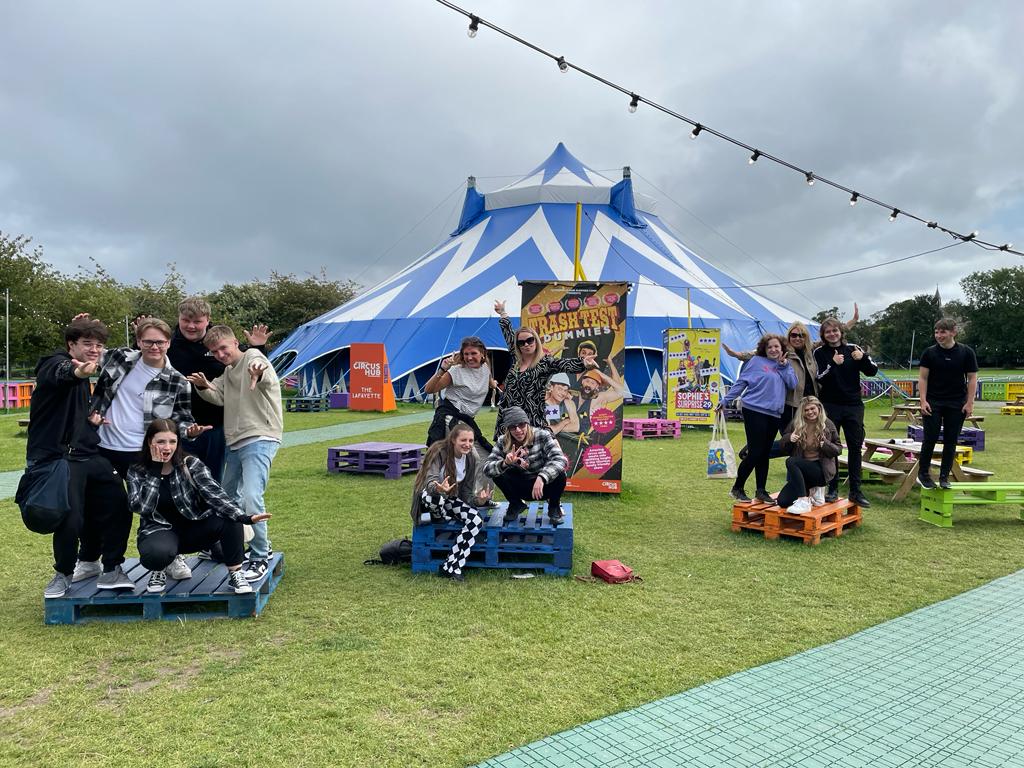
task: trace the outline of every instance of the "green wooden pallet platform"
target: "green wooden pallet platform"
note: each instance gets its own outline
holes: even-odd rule
[[[1024,483],[988,483],[951,483],[951,489],[921,489],[921,508],[919,519],[937,526],[951,528],[953,524],[953,510],[955,506],[978,505],[1021,505],[1020,517],[1024,520]]]

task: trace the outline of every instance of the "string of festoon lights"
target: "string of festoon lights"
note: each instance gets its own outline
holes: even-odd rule
[[[489,21],[446,0],[435,0],[440,4],[466,17],[470,21],[467,33],[470,38],[476,37],[481,26],[494,31],[552,60],[563,74],[572,70],[592,79],[628,97],[628,111],[634,113],[643,104],[691,126],[689,137],[694,140],[705,134],[716,137],[748,152],[748,164],[752,165],[762,160],[773,162],[800,174],[809,187],[819,183],[832,187],[849,195],[849,205],[853,206],[861,202],[872,203],[889,213],[889,221],[894,222],[900,217],[914,220],[946,234],[959,241],[968,242],[987,250],[1001,251],[1023,256],[1023,252],[1013,249],[1012,243],[999,244],[981,240],[978,231],[962,233],[944,226],[936,221],[921,217],[898,206],[881,200],[846,186],[712,128],[707,125],[651,100],[634,91],[573,63],[561,55],[557,55],[496,25]]]

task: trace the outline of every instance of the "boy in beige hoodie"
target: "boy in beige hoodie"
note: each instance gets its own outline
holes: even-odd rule
[[[242,351],[232,329],[218,324],[207,331],[204,342],[214,358],[225,366],[224,373],[211,382],[200,371],[187,377],[202,398],[224,408],[224,429],[227,452],[223,480],[224,489],[233,496],[247,516],[265,513],[264,493],[272,460],[280,446],[283,430],[280,384],[276,373],[264,354],[255,348]],[[254,537],[250,543],[248,563],[243,575],[250,581],[259,581],[268,570],[268,558],[272,551],[265,521],[253,524]]]

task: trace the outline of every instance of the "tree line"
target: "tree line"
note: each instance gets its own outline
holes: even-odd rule
[[[975,348],[980,366],[1014,368],[1024,365],[1024,273],[1024,267],[1007,267],[971,273],[959,282],[967,300],[943,302],[937,291],[934,295],[921,294],[893,303],[856,325],[847,335],[849,340],[871,350],[874,359],[891,367],[905,367],[915,365],[922,351],[933,342],[933,322],[942,317],[952,317],[958,321],[958,341]],[[837,307],[816,314],[814,319],[818,322],[830,315],[840,316]]]
[[[45,261],[42,247],[32,243],[31,238],[0,233],[0,305],[4,288],[10,290],[10,349],[11,377],[30,375],[39,356],[63,345],[62,330],[76,313],[87,312],[107,324],[111,332],[110,345],[123,345],[127,337],[126,321],[144,313],[164,319],[174,328],[178,303],[189,294],[185,279],[173,264],[169,264],[160,285],[143,278],[133,285],[116,280],[97,262],[71,276],[59,272]],[[330,281],[322,268],[321,273],[302,278],[273,271],[268,279],[225,284],[213,293],[204,294],[213,307],[212,322],[230,325],[237,334],[257,323],[266,323],[274,333],[270,347],[302,324],[353,298],[359,287],[354,281]],[[0,357],[0,370],[5,362]]]

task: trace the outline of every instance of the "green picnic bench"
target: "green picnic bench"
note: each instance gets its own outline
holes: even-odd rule
[[[968,483],[952,483],[949,490],[938,488],[921,490],[921,508],[919,520],[941,527],[953,527],[952,515],[954,507],[969,505],[1019,505],[1021,509],[1019,515],[1024,521],[1024,483],[966,482]]]

